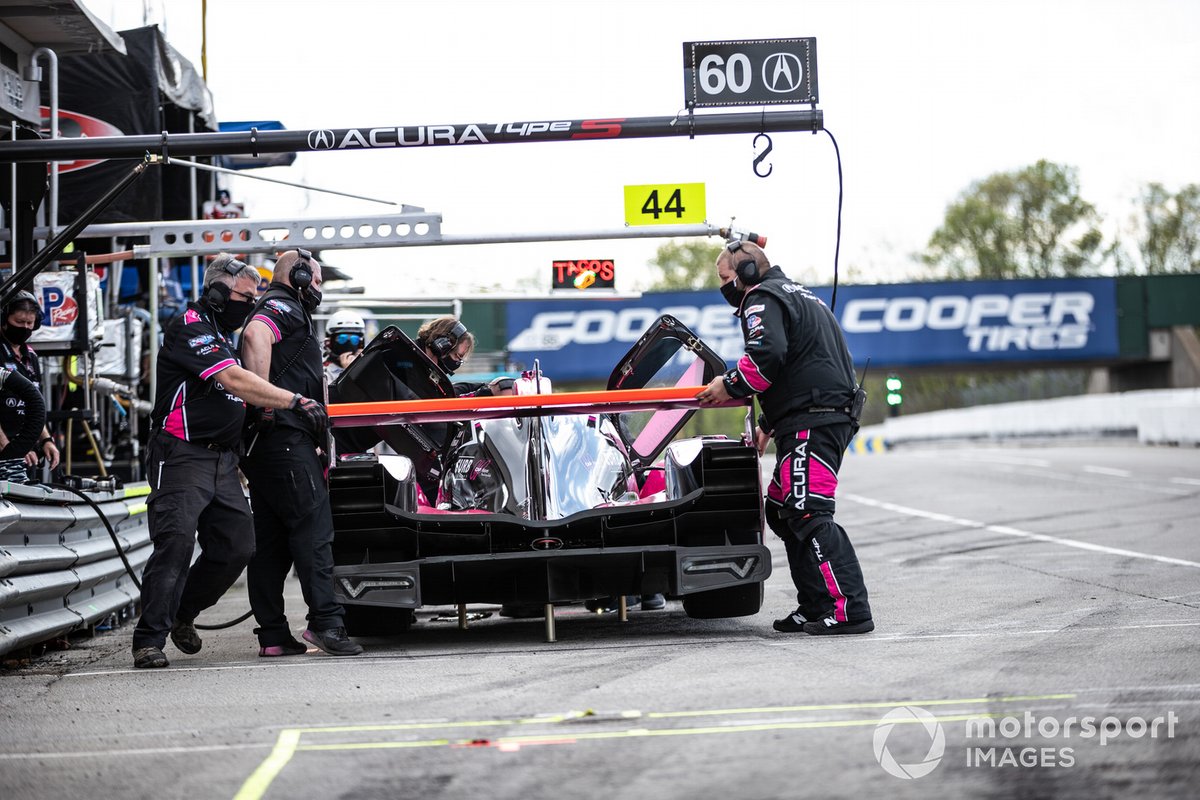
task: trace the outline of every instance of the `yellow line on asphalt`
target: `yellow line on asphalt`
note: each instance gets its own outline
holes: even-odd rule
[[[875,726],[882,722],[881,718],[802,722],[786,722],[731,726],[713,726],[690,728],[663,728],[659,729],[633,728],[628,730],[503,737],[485,742],[487,746],[571,743],[582,740],[593,740],[717,734]],[[295,749],[302,751],[337,751],[451,746],[482,746],[480,740],[463,739],[455,741],[441,739],[435,740],[400,742],[377,742],[301,745]],[[937,722],[954,722],[990,718],[1000,718],[1006,715],[1001,712],[933,716]],[[897,724],[924,724],[924,720],[913,718],[888,721]]]
[[[935,706],[992,703],[993,702],[1016,702],[1042,700],[1067,699],[1074,699],[1076,694],[1051,694],[1045,695],[1012,696],[996,698],[992,697],[894,702],[881,702],[785,706],[668,712],[651,712],[646,714],[646,718],[669,718],[762,713],[804,711],[862,709],[877,708],[894,708],[908,706]]]
[[[295,752],[300,740],[301,732],[296,729],[286,729],[281,731],[274,748],[271,753],[245,782],[233,800],[259,800],[265,793],[274,779],[290,760]]]
[[[519,719],[507,719],[460,721],[436,721],[416,723],[407,723],[314,727],[296,729],[302,733],[335,733],[381,731],[412,730],[436,728],[479,727],[544,723],[557,723],[577,718],[585,715],[581,714],[556,715]]]
[[[298,751],[321,751],[424,748],[455,746],[492,746],[559,743],[592,740],[816,729],[877,725],[882,720],[874,719],[766,723],[731,726],[710,726],[690,728],[632,728],[624,730],[500,737],[494,740],[444,738],[399,742],[375,742],[301,745],[300,741],[303,734],[361,733],[371,732],[564,723],[598,716],[592,711],[574,711],[563,714],[524,718],[291,728],[282,730],[271,753],[245,782],[234,800],[260,800],[273,781]],[[787,706],[642,713],[635,711],[624,711],[617,716],[622,719],[651,718],[657,719],[783,712],[936,706],[1071,699],[1077,695],[1070,693],[969,698]],[[938,723],[1001,717],[1002,713],[981,713],[935,716]],[[900,724],[920,721],[914,719],[894,721]]]

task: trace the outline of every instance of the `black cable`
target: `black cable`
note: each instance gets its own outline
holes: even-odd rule
[[[844,188],[842,166],[839,148],[835,138],[828,128],[823,129],[829,136],[834,146],[837,164],[839,184],[839,188],[836,241],[835,248],[834,277],[831,304],[831,311],[836,311],[836,299],[838,284],[838,267],[840,252],[840,244],[842,225],[843,190]]]
[[[141,591],[141,583],[134,571],[123,550],[115,532],[107,517],[96,502],[82,492],[66,485],[58,484],[50,484],[50,488],[63,490],[71,493],[83,499],[96,513],[104,525],[110,537],[126,571],[137,589]],[[204,625],[196,624],[195,627],[200,630],[218,630],[235,626],[249,619],[254,612],[250,610],[241,616],[233,620],[218,624]]]

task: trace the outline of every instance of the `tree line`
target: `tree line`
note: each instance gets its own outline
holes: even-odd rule
[[[1112,274],[1164,274],[1200,271],[1200,184],[1189,184],[1174,192],[1159,183],[1146,184],[1135,201],[1133,213],[1109,236],[1102,231],[1104,220],[1093,204],[1082,197],[1077,168],[1042,160],[1019,170],[995,173],[970,185],[948,205],[944,219],[917,258],[931,280],[965,280],[1078,277]],[[651,263],[659,275],[649,290],[664,291],[715,288],[717,282],[713,265],[722,245],[695,240],[669,242],[659,247]]]

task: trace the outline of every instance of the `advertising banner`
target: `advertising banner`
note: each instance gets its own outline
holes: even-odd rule
[[[34,293],[43,309],[42,326],[29,338],[39,351],[58,352],[68,349],[77,338],[76,329],[81,317],[81,298],[76,297],[76,273],[72,271],[40,272],[34,279]],[[89,290],[88,295],[89,340],[103,337],[103,320],[100,311],[100,279],[90,271],[87,276]]]
[[[836,312],[857,365],[869,359],[877,366],[973,365],[1105,360],[1118,356],[1116,285],[1112,278],[953,282],[839,287]],[[507,310],[509,360],[527,367],[537,358],[546,374],[559,380],[601,380],[658,316],[671,313],[731,364],[742,353],[742,340],[737,318],[716,290],[691,292],[649,293],[632,300],[548,300],[508,301]],[[831,287],[812,289],[827,305],[831,298]]]

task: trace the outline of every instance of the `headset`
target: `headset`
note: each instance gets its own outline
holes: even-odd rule
[[[232,287],[220,282],[215,282],[204,288],[205,293],[203,299],[209,308],[216,312],[222,311],[232,295]],[[224,264],[222,268],[224,272],[236,278],[248,265],[234,257]]]
[[[27,302],[33,304],[34,318],[33,331],[38,330],[42,325],[42,319],[43,311],[35,296],[32,292],[25,290],[20,290],[3,309],[3,318],[0,322],[7,326],[9,317],[16,309],[17,303]]]
[[[428,345],[431,352],[439,359],[449,354],[468,331],[461,321],[456,321],[454,327],[446,334],[432,340]]]
[[[757,262],[751,256],[737,262],[735,268],[737,279],[745,286],[751,286],[756,285],[762,281],[763,276],[759,274]],[[749,252],[744,250],[741,240],[733,239],[727,243],[726,250],[731,253],[740,253],[749,256]]]
[[[313,271],[312,266],[313,256],[311,252],[305,249],[296,248],[298,258],[291,268],[289,275],[289,280],[292,286],[298,291],[302,291],[311,285],[313,278]]]

